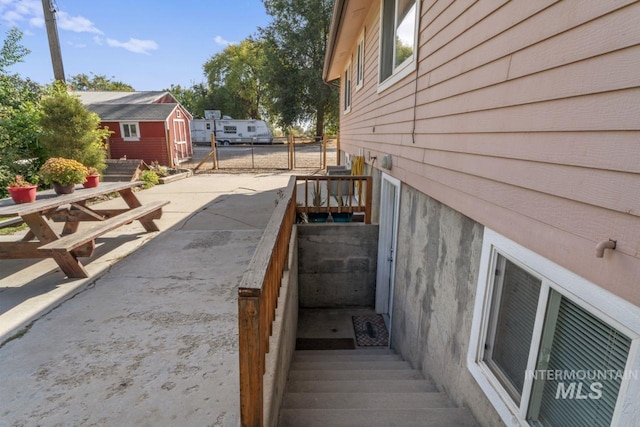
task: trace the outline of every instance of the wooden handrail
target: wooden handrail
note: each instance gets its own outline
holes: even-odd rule
[[[345,212],[365,212],[364,223],[371,224],[372,188],[372,180],[370,176],[328,175],[309,175],[307,176],[296,176],[296,181],[304,182],[304,196],[301,201],[296,200],[298,204],[295,210],[299,213],[305,213],[330,212],[334,213]],[[348,191],[343,194],[343,186],[346,182]],[[332,184],[336,184],[336,190],[332,192]],[[323,187],[320,182],[327,182]]]
[[[295,202],[296,198],[296,179],[292,176],[282,199],[278,203],[273,213],[239,286],[238,310],[239,326],[239,350],[241,425],[254,427],[263,425],[263,377],[265,370],[265,357],[269,350],[269,338],[271,334],[282,277],[288,261],[289,243],[296,216]]]
[[[297,212],[365,212],[365,223],[371,223],[371,209],[372,197],[371,176],[297,176],[290,179],[283,198],[279,200],[240,284],[238,292],[240,397],[241,426],[263,427],[263,378],[265,371],[265,359],[269,349],[269,344],[283,273],[287,265],[290,239]],[[310,187],[326,190],[323,206],[308,206]],[[346,196],[347,204],[331,203],[331,186],[333,182],[337,183],[337,197]],[[304,181],[304,201],[297,206],[296,186],[299,181]],[[342,194],[343,182],[348,184],[347,194]],[[323,196],[317,191],[316,205]],[[327,186],[320,186],[325,180]]]

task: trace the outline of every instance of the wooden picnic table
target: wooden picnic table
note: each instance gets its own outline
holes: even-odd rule
[[[52,190],[38,192],[36,201],[32,203],[16,204],[10,199],[0,199],[0,218],[21,218],[29,227],[29,232],[19,241],[0,242],[0,259],[46,258],[51,257],[56,261],[66,275],[71,278],[90,277],[78,257],[92,257],[95,247],[95,239],[110,231],[135,220],[139,221],[147,232],[159,230],[153,220],[161,217],[163,207],[169,201],[157,201],[143,205],[132,191],[134,187],[142,185],[141,181],[132,182],[106,182],[92,188],[77,187],[72,194],[58,195]],[[88,206],[87,202],[91,199],[118,191],[128,208],[114,209],[99,209],[99,205]],[[62,232],[58,233],[51,226],[51,222],[64,222]],[[80,222],[93,221],[92,226],[78,230]]]

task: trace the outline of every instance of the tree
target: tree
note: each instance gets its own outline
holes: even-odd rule
[[[89,167],[94,167],[101,171],[105,169],[106,149],[103,141],[112,133],[107,129],[100,129],[100,117],[86,109],[77,96],[69,94],[63,84],[55,84],[43,98],[40,103],[41,113],[39,123],[42,129],[40,138],[46,153],[47,157],[62,157],[76,160]]]
[[[222,52],[211,57],[204,65],[204,71],[208,78],[210,92],[216,105],[216,109],[222,110],[225,115],[229,115],[235,118],[253,118],[260,119],[264,110],[263,101],[265,88],[262,81],[264,61],[263,42],[249,38],[238,44],[230,45]]]
[[[90,72],[91,76],[82,73],[71,77],[67,83],[72,90],[79,91],[135,91],[132,86],[122,82],[113,80],[113,75],[110,79],[103,75],[98,75]]]
[[[322,74],[333,5],[333,0],[263,0],[268,14],[273,18],[271,24],[261,31],[265,46],[265,62],[263,75],[269,94],[269,110],[278,116],[282,127],[290,127],[297,123],[314,121],[317,135],[324,133],[326,121],[337,122],[339,93],[337,88],[326,85],[322,79]]]
[[[43,161],[43,151],[38,139],[40,128],[38,124],[39,114],[38,104],[42,91],[40,85],[28,79],[23,79],[16,75],[7,73],[7,68],[17,63],[22,62],[29,51],[20,44],[22,33],[13,27],[7,34],[0,52],[0,197],[7,197],[6,185],[18,174],[23,175],[28,181],[37,181],[36,174]]]
[[[0,50],[0,74],[6,74],[6,68],[24,61],[24,57],[30,53],[30,50],[25,47],[21,44],[21,41],[23,34],[18,28],[12,27],[7,33],[6,37]]]
[[[205,84],[199,83],[188,88],[184,88],[179,85],[171,85],[169,89],[163,89],[164,91],[168,91],[191,113],[193,117],[203,117],[204,110],[217,109],[213,101],[213,96]]]

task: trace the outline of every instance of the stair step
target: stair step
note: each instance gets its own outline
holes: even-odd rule
[[[364,395],[360,393],[285,393],[283,400],[282,408],[299,409],[307,408],[312,409],[412,409],[439,408],[448,408],[454,406],[445,393],[430,392],[428,393],[372,393]]]
[[[364,380],[376,379],[377,380],[424,380],[422,372],[418,370],[397,369],[391,370],[306,370],[290,371],[289,376],[289,380],[322,380],[341,381]]]
[[[374,361],[378,362],[391,361],[402,361],[402,358],[396,354],[362,354],[340,355],[306,355],[295,353],[294,355],[293,362],[326,362],[330,363],[343,362],[359,362]]]
[[[325,380],[289,380],[286,387],[286,391],[292,393],[399,393],[434,392],[438,391],[432,382],[425,380],[377,380],[375,376],[368,380],[337,381]]]
[[[286,427],[292,426],[299,427],[324,427],[329,426],[336,427],[345,426],[356,427],[383,426],[387,427],[396,426],[449,427],[476,427],[476,422],[465,408],[430,408],[426,409],[342,409],[335,410],[319,409],[283,409],[281,413],[279,427]]]
[[[381,369],[381,370],[404,369],[412,369],[408,362],[404,361],[381,361],[341,362],[300,362],[294,361],[291,365],[291,370],[362,370],[360,369],[370,370]]]
[[[117,182],[122,181],[127,182],[132,180],[133,174],[126,175],[118,174],[104,174],[102,177],[102,181],[107,182]]]
[[[376,354],[374,355],[387,354],[396,355],[396,352],[386,347],[382,347],[378,348],[361,348],[350,350],[298,350],[294,352],[294,355],[343,355],[366,354]]]

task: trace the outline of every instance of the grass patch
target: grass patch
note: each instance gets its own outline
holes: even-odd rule
[[[12,336],[10,337],[0,344],[0,348],[2,347],[8,343],[14,340],[22,338],[27,332],[31,329],[32,325],[28,325],[22,329]]]
[[[28,224],[24,223],[18,226],[2,228],[0,230],[0,235],[7,235],[11,234],[24,230],[28,228]]]

